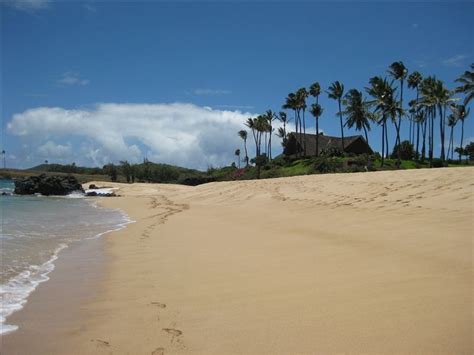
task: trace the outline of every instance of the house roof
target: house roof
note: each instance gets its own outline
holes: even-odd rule
[[[338,149],[342,151],[342,138],[338,137],[329,136],[321,134],[319,136],[319,154],[323,151],[327,151],[335,149]],[[306,142],[306,155],[315,155],[316,149],[316,134],[302,134],[302,140],[300,143],[300,134],[296,134],[294,131],[288,134],[293,136],[301,147],[303,146],[305,140]],[[364,138],[360,135],[356,135],[354,136],[348,136],[344,137],[344,152],[350,152],[352,151],[351,147],[354,143],[359,141],[364,145],[368,145]],[[369,151],[372,152],[372,150],[369,145]]]

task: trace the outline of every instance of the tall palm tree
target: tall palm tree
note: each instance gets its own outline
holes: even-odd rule
[[[423,108],[425,110],[428,127],[428,155],[430,163],[430,167],[434,166],[433,165],[434,139],[434,122],[436,115],[436,107],[437,101],[435,91],[436,83],[436,79],[430,76],[424,79],[423,80],[420,85],[420,91],[422,96],[420,100],[420,104]]]
[[[247,147],[246,143],[248,135],[246,130],[240,130],[238,133],[239,137],[244,141],[245,160],[246,166],[247,168],[249,165],[249,159],[248,154]]]
[[[282,124],[283,122],[283,128],[284,135],[282,136],[286,137],[286,125],[292,120],[288,118],[286,113],[284,112],[279,112],[277,118]]]
[[[453,112],[448,117],[448,125],[450,128],[450,135],[447,153],[447,158],[451,157],[451,161],[453,159],[454,149],[454,129],[458,121],[458,119],[457,115]]]
[[[370,129],[370,120],[372,120],[374,116],[369,110],[369,103],[365,101],[361,92],[355,89],[351,89],[346,95],[345,98],[344,103],[346,107],[344,113],[346,116],[346,125],[350,128],[354,127],[358,131],[364,131],[366,141],[368,146],[369,142],[368,137],[368,132]],[[366,154],[369,154],[368,150]]]
[[[254,118],[248,118],[246,122],[245,121],[245,126],[247,126],[251,130],[255,145],[256,154],[258,157],[258,145],[256,131],[256,119]]]
[[[415,119],[420,128],[422,139],[421,159],[417,158],[424,162],[426,155],[426,143],[427,123],[428,119],[427,118],[427,114],[425,109],[423,108],[419,108],[416,114]],[[418,134],[417,138],[416,151],[418,157],[419,155],[419,143],[420,137]]]
[[[306,100],[309,95],[308,91],[304,88],[301,88],[297,90],[297,99],[299,111],[297,113],[302,112],[302,124],[303,130],[301,133],[301,126],[300,129],[300,140],[303,144],[303,148],[304,156],[306,156],[306,139],[302,139],[304,138],[306,134],[305,113],[307,107],[306,102]],[[301,119],[300,117],[300,121],[301,123]]]
[[[399,115],[398,124],[395,123],[397,134],[396,145],[397,143],[397,166],[399,167],[401,163],[401,158],[400,145],[401,147],[400,133],[401,123],[403,111],[403,91],[404,81],[407,76],[408,72],[407,68],[404,65],[402,61],[398,61],[391,64],[389,68],[388,73],[396,80],[400,81],[400,107],[401,109]]]
[[[470,66],[471,71],[467,70],[455,81],[461,83],[461,86],[460,86],[456,88],[456,92],[463,93],[464,93],[465,96],[464,101],[464,106],[466,106],[470,103],[474,96],[474,64],[473,62]]]
[[[236,149],[234,153],[237,157],[238,159],[238,167],[240,170],[240,156],[241,152],[240,149]]]
[[[316,130],[316,148],[315,155],[316,157],[319,156],[319,117],[322,115],[323,111],[323,110],[320,104],[318,103],[314,103],[316,104],[312,104],[311,108],[311,112],[314,117],[315,117],[316,125],[315,124]]]
[[[345,147],[344,140],[343,119],[342,111],[341,106],[342,99],[344,95],[344,85],[338,81],[334,81],[328,89],[327,91],[328,97],[337,101],[338,103],[339,112],[340,124],[341,131],[342,145],[342,149],[344,152]]]
[[[301,124],[300,122],[299,107],[297,95],[294,93],[289,93],[285,100],[285,104],[281,107],[284,109],[290,109],[294,111],[295,121],[295,132],[297,136],[298,136],[300,129]],[[296,155],[299,156],[299,152],[297,149]]]
[[[464,122],[471,110],[464,105],[456,105],[454,110],[458,120],[461,122],[461,135],[460,148],[459,152],[463,151],[463,147],[464,127]],[[459,153],[459,161],[461,161],[461,153]]]
[[[436,103],[438,109],[440,121],[440,130],[441,152],[440,157],[444,162],[445,158],[445,130],[446,124],[445,119],[447,106],[451,102],[450,98],[452,94],[444,85],[444,83],[440,80],[436,80],[434,88],[434,92],[433,92]]]
[[[273,121],[277,119],[277,117],[275,113],[271,110],[267,110],[263,116],[264,116],[267,121],[267,131],[269,134],[268,147],[267,151],[269,160],[271,161],[272,157],[272,147],[271,143],[272,141],[273,125]]]
[[[415,89],[416,91],[416,100],[414,105],[415,112],[413,116],[413,118],[410,122],[411,133],[410,137],[412,137],[411,141],[414,146],[414,136],[415,125],[416,125],[417,135],[417,137],[419,137],[420,125],[414,118],[416,116],[417,104],[419,100],[419,86],[422,80],[422,75],[417,71],[413,71],[408,77],[407,84],[408,82],[408,88]]]
[[[384,165],[385,156],[389,154],[388,137],[388,131],[387,120],[390,118],[395,125],[396,123],[396,119],[401,109],[395,99],[395,88],[393,88],[392,84],[388,82],[386,78],[382,79],[379,75],[369,80],[370,86],[366,88],[366,92],[374,99],[368,102],[369,106],[374,107],[373,117],[382,127],[382,160],[381,165]]]

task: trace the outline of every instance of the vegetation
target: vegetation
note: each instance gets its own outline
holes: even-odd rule
[[[364,97],[364,92],[354,88],[346,92],[343,84],[338,81],[331,83],[326,92],[329,98],[337,101],[342,146],[323,151],[319,149],[319,125],[324,109],[320,104],[321,85],[316,81],[307,89],[303,87],[287,95],[282,106],[283,110],[292,110],[296,132],[290,137],[298,137],[302,145],[290,154],[274,158],[272,152],[272,135],[280,137],[283,148],[287,147],[291,131],[287,132],[287,125],[291,120],[285,111],[276,113],[270,109],[258,116],[248,118],[245,124],[248,130],[242,129],[237,132],[243,143],[243,150],[236,148],[234,154],[238,161],[230,166],[217,169],[211,168],[206,172],[163,164],[152,163],[146,159],[140,164],[133,164],[122,160],[119,165],[108,164],[100,168],[79,167],[74,163],[65,165],[45,163],[25,171],[2,169],[2,176],[9,177],[33,175],[40,172],[76,175],[80,181],[95,180],[133,182],[177,183],[192,185],[214,181],[279,177],[319,173],[398,169],[409,169],[431,167],[458,166],[473,160],[474,142],[464,145],[464,123],[470,112],[468,106],[472,100],[474,91],[474,64],[455,81],[461,85],[451,90],[441,81],[432,76],[424,77],[417,71],[410,73],[402,61],[397,61],[389,66],[386,77],[376,76],[369,79],[368,85],[364,90],[368,97]],[[381,153],[353,156],[347,152],[344,137],[344,127],[353,128],[363,133],[367,144],[372,125],[381,125]],[[315,136],[316,152],[314,157],[307,156],[306,139],[302,139],[306,132],[306,110],[307,106],[315,120]],[[405,82],[408,88],[416,91],[415,98],[405,106],[403,97]],[[394,127],[397,135],[390,155],[388,132],[390,124]],[[250,133],[255,145],[255,157],[249,157],[247,143]],[[440,156],[436,159],[434,152],[436,131],[439,127]],[[408,138],[402,141],[401,126],[405,119],[409,122]],[[456,127],[460,127],[460,145],[456,148],[454,136]],[[275,131],[274,123],[277,119],[284,125]],[[446,126],[449,130],[448,146],[446,151]],[[454,161],[454,153],[458,153],[458,159]],[[246,163],[242,168],[240,162]]]
[[[471,111],[466,107],[472,99],[474,91],[474,64],[456,80],[462,85],[450,91],[442,81],[430,76],[423,78],[419,72],[415,71],[410,74],[403,62],[398,61],[391,64],[388,69],[388,77],[376,76],[371,78],[365,91],[371,98],[367,100],[361,91],[352,88],[344,95],[344,85],[338,81],[332,82],[327,91],[328,97],[337,101],[340,122],[342,143],[341,151],[345,154],[344,127],[354,128],[358,131],[363,131],[366,142],[369,143],[369,132],[373,123],[382,127],[380,167],[384,167],[385,161],[390,155],[388,136],[389,123],[393,124],[396,134],[396,139],[391,157],[397,159],[396,167],[402,168],[403,160],[414,160],[422,167],[428,154],[429,167],[434,167],[435,125],[439,125],[440,163],[436,160],[436,165],[447,166],[453,159],[454,152],[458,153],[460,162],[462,156],[467,154],[463,148],[464,122]],[[306,133],[306,125],[305,112],[308,104],[307,100],[310,95],[315,101],[310,107],[310,111],[315,119],[315,143],[316,147],[315,156],[319,158],[319,120],[324,110],[318,102],[322,87],[316,81],[308,89],[300,88],[294,92],[288,94],[281,108],[293,111],[295,119],[295,132],[298,142],[296,150],[284,150],[284,152],[296,152],[292,158],[307,158],[307,140],[303,138]],[[277,130],[277,137],[281,138],[283,147],[286,148],[289,138],[286,129],[286,113],[282,112],[276,117],[270,109],[264,114],[247,120],[246,124],[252,131],[256,146],[256,156],[251,160],[256,164],[259,178],[263,160],[272,161],[271,148],[262,153],[261,146],[262,135],[271,142],[273,129],[271,123],[275,117],[285,124]],[[404,106],[404,91],[405,81],[409,89],[416,90],[416,98]],[[457,122],[461,122],[461,141],[459,147],[454,148],[454,132]],[[404,120],[409,120],[408,140],[402,142],[401,127]],[[449,142],[447,153],[445,148],[446,126],[450,128]],[[463,104],[456,104],[455,94],[464,95]],[[332,155],[326,153],[324,159]],[[447,116],[448,110],[452,113]]]

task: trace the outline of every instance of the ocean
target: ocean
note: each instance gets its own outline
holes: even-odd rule
[[[108,209],[97,206],[92,198],[86,198],[80,195],[73,195],[62,197],[28,196],[2,195],[0,199],[0,210],[1,216],[0,239],[0,335],[19,329],[15,324],[8,324],[7,317],[22,308],[27,301],[28,297],[36,288],[39,284],[48,280],[48,275],[54,268],[54,261],[61,257],[61,251],[72,243],[99,237],[107,232],[122,228],[130,221],[120,210]],[[9,194],[13,192],[14,186],[12,180],[0,180],[0,193],[5,192]]]

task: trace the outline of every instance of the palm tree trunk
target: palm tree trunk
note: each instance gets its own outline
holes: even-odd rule
[[[461,122],[461,138],[460,147],[459,160],[461,163],[461,152],[463,148],[463,144],[464,128],[464,119],[462,119]]]
[[[445,161],[445,140],[444,142],[445,137],[445,133],[444,116],[443,111],[441,105],[439,105],[438,110],[439,108],[440,120],[440,128],[441,148],[441,155],[440,157],[442,161]]]
[[[450,129],[450,137],[448,147],[447,153],[447,157],[449,160],[451,149],[452,151],[453,139],[453,134],[454,126],[451,126]]]
[[[383,117],[382,130],[382,141],[381,139],[382,145],[382,150],[381,165],[383,168],[384,164],[384,160],[385,146],[384,140],[385,128],[385,120]]]
[[[367,145],[367,166],[369,162],[369,145],[368,134],[366,126],[364,124],[363,128],[364,128],[365,137]]]
[[[341,105],[341,101],[342,100],[338,99],[339,112],[340,122],[341,131],[342,145],[342,151],[344,152],[345,147],[344,140],[343,124],[342,115]]]
[[[303,129],[304,145],[303,143],[304,147],[304,156],[308,155],[307,154],[306,145],[306,136],[305,119],[305,109],[303,109]]]
[[[420,131],[420,121],[419,123],[417,119],[416,126],[416,160],[418,160],[420,159],[419,154],[419,149]]]
[[[248,169],[249,164],[248,151],[247,153],[246,138],[244,141],[245,156],[246,166]]]
[[[386,148],[385,152],[386,158],[389,158],[389,151],[388,134],[388,127],[385,123],[385,140]]]
[[[422,124],[422,134],[423,138],[422,142],[421,161],[423,163],[426,157],[426,135],[427,131],[428,117],[425,116],[424,122]]]
[[[273,160],[272,159],[272,144],[271,146],[272,140],[272,134],[273,130],[271,122],[270,124],[269,141],[268,147],[269,155],[269,161]]]
[[[315,156],[318,157],[319,155],[319,133],[318,126],[319,128],[318,123],[318,117],[316,117],[316,147]]]
[[[432,108],[430,115],[430,149],[429,153],[430,167],[434,166],[433,165],[434,145],[434,111]]]
[[[402,112],[399,112],[399,117],[397,129],[397,140],[398,144],[397,153],[397,167],[400,167],[401,161],[401,142],[400,133],[402,117]],[[400,95],[400,108],[403,109],[403,87],[404,81],[402,78],[400,81],[400,88],[401,86]]]

